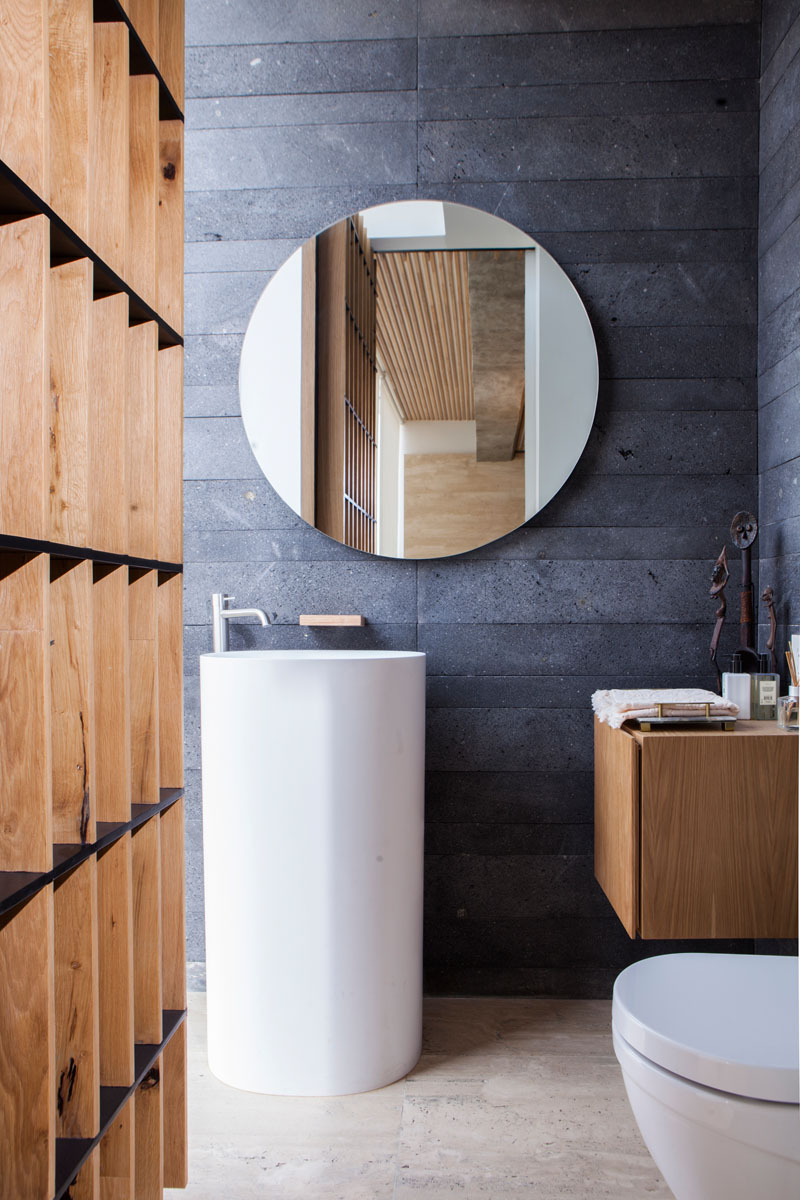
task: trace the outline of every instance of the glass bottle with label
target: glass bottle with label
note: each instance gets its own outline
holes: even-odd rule
[[[780,686],[780,676],[776,673],[769,671],[769,662],[767,654],[762,654],[760,671],[751,675],[751,719],[760,720],[775,720],[777,716],[778,701]]]

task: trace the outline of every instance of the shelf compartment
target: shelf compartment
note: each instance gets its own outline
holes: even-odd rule
[[[130,48],[130,71],[131,75],[154,74],[160,82],[160,114],[162,119],[182,119],[183,89],[183,16],[181,0],[176,0],[181,10],[179,15],[180,27],[176,29],[177,21],[166,16],[163,21],[159,13],[159,43],[166,35],[167,43],[165,63],[172,79],[181,85],[174,91],[162,71],[161,64],[156,64],[146,48],[127,10],[127,6],[120,0],[94,0],[94,20],[103,22],[124,21],[128,27]],[[180,59],[180,74],[176,69],[178,55]]]
[[[183,440],[183,348],[177,346],[158,350],[158,417],[157,440],[157,505],[158,533],[157,552],[159,559],[166,561],[180,561],[183,553],[182,522],[183,489],[182,480]]]
[[[0,555],[0,759],[0,824],[3,834],[0,844],[0,870],[15,872],[48,872],[52,865],[52,794],[50,732],[50,690],[48,640],[49,573],[47,556],[4,553]]]
[[[91,544],[104,551],[125,555],[128,551],[128,529],[125,430],[127,374],[127,341],[129,322],[128,298],[123,292],[93,300],[91,319],[92,325],[92,368],[89,399],[90,412],[89,473],[91,481],[89,526]]]
[[[158,178],[158,294],[156,307],[165,320],[181,334],[183,331],[184,283],[183,277],[184,255],[184,207],[183,196],[184,174],[184,127],[181,121],[161,121],[160,126],[160,156]]]
[[[85,0],[50,0],[48,35],[51,67],[49,82],[50,201],[52,206],[81,238],[88,240],[89,193],[91,176],[91,148],[93,97],[93,7]]]
[[[182,575],[159,573],[157,594],[158,616],[158,667],[159,775],[161,787],[183,787],[183,716],[182,629],[183,582]]]
[[[120,0],[121,6],[127,14],[130,20],[132,28],[136,31],[146,53],[155,65],[159,60],[159,0]]]
[[[185,1022],[186,1012],[165,1010],[162,1015],[162,1037],[159,1045],[137,1045],[134,1052],[135,1076],[133,1083],[127,1087],[100,1086],[100,1134],[94,1139],[59,1139],[56,1143],[56,1188],[53,1200],[62,1200],[81,1167],[99,1143],[101,1150],[101,1179],[117,1179],[122,1183],[133,1174],[114,1174],[114,1169],[123,1165],[126,1144],[133,1143],[134,1124],[130,1100],[170,1043],[176,1032]],[[109,1192],[116,1198],[118,1193],[109,1187]],[[119,1194],[126,1194],[122,1188]]]
[[[152,1043],[160,1040],[162,1004],[161,878],[160,820],[149,820],[132,833],[133,889],[134,997],[134,1040],[138,1043]]]
[[[13,914],[0,917],[0,960],[5,965],[0,975],[0,1163],[0,1200],[49,1200],[54,1189],[55,1095],[55,1023],[53,953],[53,888],[46,887]]]
[[[56,1046],[55,1072],[57,1137],[92,1138],[99,1130],[99,1036],[97,862],[91,857],[59,880],[54,889],[55,998]]]
[[[91,1153],[80,1169],[70,1186],[67,1200],[102,1200],[101,1191],[100,1160],[100,1150],[97,1146]]]
[[[156,491],[156,427],[157,411],[158,331],[154,321],[130,327],[128,331],[127,354],[127,406],[125,429],[128,517],[128,552],[135,556],[148,559],[157,558]]]
[[[163,1189],[163,1117],[162,1056],[158,1056],[136,1091],[134,1099],[135,1107],[135,1175],[137,1200],[161,1200]]]
[[[48,530],[51,540],[85,544],[89,536],[88,519],[90,323],[93,295],[93,272],[89,259],[79,259],[51,267],[49,274],[49,379],[50,401],[48,413],[49,511]]]
[[[178,1029],[162,1055],[163,1127],[163,1176],[164,1188],[184,1188],[188,1185],[187,1088],[187,1028],[185,1022]]]
[[[90,209],[90,242],[96,251],[120,277],[125,278],[127,267],[129,204],[129,162],[130,128],[128,26],[122,22],[94,24],[94,82],[93,86],[94,122],[92,191]]]
[[[103,1200],[108,1197],[118,1200],[134,1200],[134,1169],[135,1157],[134,1134],[134,1105],[127,1099],[110,1120],[99,1144],[101,1184]],[[123,1089],[112,1089],[115,1093]],[[105,1091],[101,1088],[101,1097]]]
[[[159,760],[157,639],[157,572],[129,570],[128,602],[129,624],[131,779],[131,803],[151,805],[157,802],[159,793]]]
[[[184,80],[185,8],[183,0],[160,0],[159,11],[159,67],[167,88],[174,99],[177,108],[182,109],[184,104]]]
[[[159,136],[159,101],[158,82],[153,75],[137,75],[129,79],[130,115],[130,147],[129,242],[131,249],[128,264],[127,280],[133,288],[153,308],[158,308],[157,269],[157,231],[160,145]]]
[[[127,833],[97,855],[98,920],[100,1085],[128,1087],[134,1079],[133,1034],[133,926],[131,834]]]
[[[3,85],[0,91],[0,142],[5,160],[46,200],[49,196],[49,53],[47,33],[48,23],[47,0],[18,0],[12,5],[4,5],[4,18],[0,25],[0,61],[3,67]]]
[[[98,821],[127,822],[131,815],[131,767],[128,581],[126,568],[110,568],[95,563],[93,567],[93,587],[92,592],[95,711],[96,817]]]
[[[160,819],[161,871],[162,990],[164,1007],[183,1008],[186,1004],[185,943],[185,915],[184,802],[180,800],[162,812]]]
[[[3,335],[0,341],[0,377],[3,381],[2,412],[0,416],[0,472],[4,481],[0,493],[0,530],[35,538],[47,536],[47,420],[48,384],[47,293],[49,274],[49,227],[45,216],[33,216],[0,226],[0,290],[3,296]]]
[[[95,767],[93,642],[92,619],[92,564],[85,561],[50,558],[50,669],[53,821],[53,841],[60,843],[90,844],[96,840],[95,813]]]

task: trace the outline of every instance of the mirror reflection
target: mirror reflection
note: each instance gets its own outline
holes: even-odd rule
[[[409,201],[363,210],[308,240],[274,276],[258,302],[246,334],[240,368],[241,409],[250,444],[269,482],[296,512],[327,535],[358,549],[391,557],[426,558],[462,553],[507,534],[539,511],[566,481],[583,449],[593,421],[597,394],[597,354],[586,311],[563,270],[530,236],[488,213],[447,202]]]

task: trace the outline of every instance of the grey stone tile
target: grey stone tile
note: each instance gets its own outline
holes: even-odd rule
[[[568,713],[585,710],[591,696],[596,690],[616,687],[633,688],[677,687],[687,686],[685,676],[677,675],[668,677],[661,673],[643,673],[637,676],[622,675],[618,679],[608,673],[596,676],[576,674],[557,676],[427,676],[427,709],[446,708],[500,709],[507,708],[548,708],[561,710]]]
[[[800,552],[782,554],[781,558],[760,560],[760,570],[763,577],[774,589],[776,600],[776,615],[784,626],[798,616],[797,597],[800,592]],[[783,664],[783,654],[779,653],[779,662]],[[779,651],[782,646],[778,643]]]
[[[266,634],[262,634],[258,624],[234,624],[231,629],[231,649],[260,649],[416,650],[417,628],[413,623],[369,623],[365,626],[348,628],[302,627],[296,624],[272,625]],[[212,651],[210,619],[210,597],[199,596],[199,609],[205,602],[209,608],[207,624],[186,626],[184,632],[184,665],[187,676],[199,672],[199,655]]]
[[[766,471],[760,476],[760,491],[759,520],[768,524],[780,522],[800,515],[800,460],[796,459]]]
[[[759,323],[759,341],[758,354],[759,370],[764,371],[785,359],[789,355],[800,347],[800,285],[795,291]]]
[[[607,413],[619,411],[655,411],[680,412],[709,410],[716,412],[727,410],[750,410],[755,408],[756,381],[752,377],[733,379],[601,379],[599,402],[601,411]]]
[[[781,145],[800,120],[800,54],[800,22],[798,22],[798,34],[795,56],[785,64],[785,68],[772,89],[768,93],[762,90],[761,130],[759,150],[760,166],[762,170],[778,151]]]
[[[628,262],[567,264],[565,270],[588,306],[606,322],[622,325],[656,325],[666,326],[748,324],[756,320],[756,294],[755,271],[751,263],[632,263]]]
[[[758,402],[760,408],[764,406],[793,388],[800,378],[800,347],[790,351],[785,357],[769,367],[760,366],[758,382]]]
[[[186,771],[195,771],[199,775],[201,764],[199,674],[186,676],[184,684],[184,758]]]
[[[188,335],[185,339],[185,382],[186,386],[236,385],[238,377],[238,366],[243,338],[239,333],[230,335]]]
[[[240,416],[238,386],[234,383],[223,385],[191,385],[184,388],[184,416],[189,417]]]
[[[759,319],[762,320],[768,316],[796,290],[798,285],[798,276],[795,265],[800,257],[800,213],[783,234],[764,251],[759,262]]]
[[[338,125],[379,121],[409,121],[417,118],[417,91],[362,91],[351,92],[326,92],[308,95],[277,95],[219,96],[191,99],[187,102],[185,114],[187,129],[276,126],[314,124]]]
[[[713,628],[713,607],[709,604],[707,618],[700,622],[660,623],[648,619],[628,624],[606,623],[575,623],[475,624],[466,628],[461,622],[420,624],[419,649],[427,653],[427,671],[433,675],[474,675],[503,676],[556,675],[591,670],[595,675],[620,680],[640,677],[644,666],[655,675],[661,672],[669,676],[682,675],[705,687],[710,679],[708,648]],[[736,642],[735,631],[726,627],[723,651],[728,654]]]
[[[778,558],[788,553],[800,553],[800,514],[790,518],[769,523],[761,521],[759,531],[759,553],[765,560]]]
[[[613,264],[645,263],[654,264],[714,264],[735,263],[741,268],[752,263],[754,256],[755,231],[747,229],[734,230],[645,230],[602,232],[548,232],[542,239],[542,244],[560,264],[583,264],[595,262]]]
[[[186,190],[292,188],[304,185],[339,185],[347,183],[410,184],[416,182],[416,126],[413,122],[364,124],[344,127],[328,125],[251,129],[189,131],[186,137]]]
[[[184,617],[186,624],[204,624],[207,620],[207,599],[213,592],[226,590],[236,596],[238,605],[261,607],[280,623],[296,624],[300,613],[361,613],[371,622],[408,624],[416,618],[416,576],[414,563],[365,558],[357,562],[279,562],[254,565],[247,563],[187,564],[185,571],[186,587]],[[270,630],[258,626],[259,646],[270,646]]]
[[[215,0],[188,0],[186,11],[186,45],[218,45],[227,43],[290,42],[294,41],[415,37],[417,30],[417,0],[392,0],[389,4],[372,0],[320,0],[312,6],[288,4],[283,0],[229,0],[223,7]]]
[[[634,5],[620,4],[618,0],[550,0],[546,3],[531,4],[529,0],[506,0],[499,4],[488,4],[483,0],[421,0],[419,8],[420,36],[464,36],[546,32],[569,33],[577,31],[689,26],[697,24],[729,24],[758,21],[759,7],[755,0],[638,0]]]
[[[424,185],[453,181],[513,180],[520,177],[543,180],[675,177],[688,174],[703,176],[733,176],[751,173],[759,126],[755,114],[732,113],[721,115],[671,115],[667,117],[595,117],[520,119],[509,121],[457,121],[421,122],[419,126],[419,159],[420,183]]]
[[[421,623],[510,624],[517,623],[586,622],[621,623],[644,621],[680,623],[702,621],[708,611],[708,565],[702,561],[635,561],[558,562],[521,560],[421,562],[418,567],[419,619]]]
[[[244,333],[257,302],[273,275],[273,271],[225,272],[193,273],[185,277],[185,332],[191,335]]]
[[[203,45],[186,49],[186,97],[205,97],[311,93],[406,91],[416,86],[416,39],[355,40],[319,41],[271,44]]]
[[[481,823],[521,825],[526,824],[577,824],[591,822],[593,818],[593,771],[556,771],[427,771],[425,801],[426,824],[443,823],[460,824]]]
[[[425,88],[419,92],[419,119],[427,121],[585,115],[624,116],[670,113],[711,113],[758,110],[758,80],[739,80],[685,82],[586,83],[475,87],[454,85],[440,88]]]
[[[650,527],[605,527],[599,531],[595,528],[562,528],[529,523],[505,537],[469,553],[465,560],[516,558],[546,560],[632,560],[651,559],[657,551],[659,559],[702,559],[713,563],[721,546],[729,537],[729,523],[697,528],[689,526],[663,527],[656,532]]]
[[[535,519],[538,525],[559,527],[583,527],[600,530],[601,539],[606,528],[631,525],[633,521],[641,528],[667,526],[677,528],[683,525],[717,528],[722,514],[745,510],[752,511],[757,503],[757,481],[754,475],[733,476],[721,475],[666,476],[594,477],[581,475],[580,466],[570,480]]]
[[[773,206],[769,213],[762,212],[759,219],[758,239],[759,243],[759,254],[763,256],[794,222],[800,214],[800,177],[782,196],[773,197]]]
[[[768,0],[762,7],[762,26],[761,30],[762,50],[762,68],[764,76],[769,79],[771,72],[780,71],[784,65],[783,50],[791,48],[793,24],[800,15],[797,0]],[[784,47],[784,39],[790,43],[789,47]]]
[[[759,185],[759,204],[762,219],[769,219],[788,193],[800,180],[800,123],[786,136],[777,150],[761,171]]]
[[[599,474],[629,475],[680,474],[690,475],[706,472],[745,474],[756,471],[756,413],[739,411],[711,413],[700,412],[658,413],[642,414],[624,411],[605,413],[600,411],[581,463],[583,470]]]
[[[186,480],[184,484],[184,522],[186,532],[210,530],[238,530],[303,529],[305,524],[276,493],[262,476],[239,479],[225,478],[217,480]]]
[[[303,522],[303,528],[233,531],[203,530],[186,532],[184,546],[184,562],[246,562],[250,563],[282,561],[340,561],[363,562],[362,552],[351,548],[331,538]]]
[[[395,200],[413,198],[417,195],[416,181],[405,185],[389,184],[369,185],[360,180],[345,186],[313,186],[318,182],[314,178],[308,186],[292,188],[241,189],[230,187],[185,194],[186,237],[188,241],[218,241],[260,239],[295,239],[302,241],[339,220],[363,208]]]
[[[491,211],[537,237],[551,230],[583,232],[587,231],[722,229],[753,228],[757,222],[757,180],[754,175],[718,179],[706,178],[608,179],[578,180],[574,179],[552,180],[537,179],[502,182],[448,181],[444,183],[425,182],[425,194],[431,198],[448,199]]]
[[[627,327],[616,325],[604,326],[589,304],[589,310],[599,347],[601,374],[627,378],[741,378],[755,375],[756,358],[756,326],[717,326]]]
[[[800,457],[800,381],[796,386],[760,410],[758,418],[758,447],[759,469],[763,471]]]
[[[185,274],[244,271],[273,272],[285,263],[294,251],[302,245],[303,239],[283,239],[204,241],[187,243],[184,248],[184,257]]]
[[[427,854],[474,854],[495,855],[514,854],[567,855],[586,855],[593,853],[593,831],[590,823],[582,825],[524,825],[467,823],[461,824],[427,823],[425,835],[425,849]]]
[[[251,479],[258,471],[258,465],[250,448],[241,418],[237,417],[216,417],[212,418],[192,417],[184,420],[184,477],[189,480],[196,479]]]
[[[685,80],[698,79],[698,62],[702,62],[702,79],[717,80],[757,78],[759,74],[758,41],[749,27],[729,25],[686,28],[577,32],[566,38],[562,33],[427,38],[420,40],[419,61],[420,88],[463,86],[467,82],[474,87],[513,85]]]

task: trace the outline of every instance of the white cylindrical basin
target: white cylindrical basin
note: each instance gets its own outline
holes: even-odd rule
[[[404,1076],[415,1064],[420,1054],[422,1011],[422,934],[425,654],[413,652],[268,650],[207,654],[200,656],[208,1038],[209,1068],[223,1082],[251,1091],[287,1095],[335,1095],[375,1089]]]

